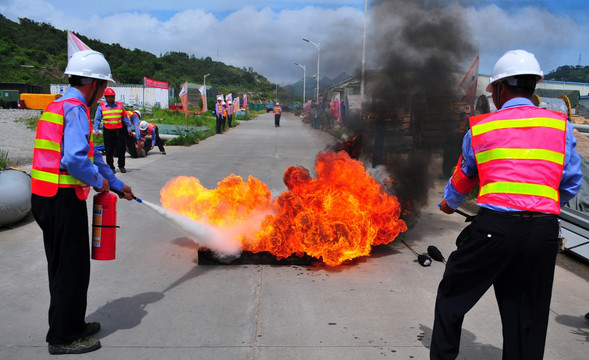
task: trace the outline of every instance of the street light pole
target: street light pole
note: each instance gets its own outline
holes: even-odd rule
[[[365,0],[364,15],[363,41],[362,54],[361,80],[361,84],[360,93],[363,97],[365,93],[365,66],[366,44],[366,33],[367,11],[367,0]]]
[[[316,81],[317,79],[316,100],[318,104],[319,102],[319,93],[320,65],[320,41],[317,42],[319,43],[316,43],[307,39],[303,38],[303,40],[312,44],[316,47],[318,51],[317,62],[317,76]]]
[[[306,100],[305,92],[306,90],[306,66],[295,62],[294,64],[302,68],[304,72],[303,83],[303,104],[302,102],[303,107],[304,107]]]
[[[207,74],[203,76],[203,84],[205,87],[205,92],[206,90],[206,77],[210,75],[211,74]]]

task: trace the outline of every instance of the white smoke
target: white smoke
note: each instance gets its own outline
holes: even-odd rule
[[[160,215],[169,220],[190,237],[201,247],[204,247],[214,252],[220,259],[232,259],[240,256],[242,249],[241,241],[231,229],[227,230],[216,227],[212,225],[195,221],[184,215],[173,213],[161,207],[143,200],[142,203],[146,205]]]

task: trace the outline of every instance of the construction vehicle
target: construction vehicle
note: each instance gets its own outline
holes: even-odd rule
[[[19,94],[19,90],[0,90],[0,108],[3,108],[14,109],[18,107]]]

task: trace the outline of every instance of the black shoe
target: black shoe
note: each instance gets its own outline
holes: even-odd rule
[[[123,167],[118,168],[120,169],[121,173],[126,173],[127,172],[125,168]]]
[[[585,319],[589,320],[589,312],[585,314]]]
[[[161,151],[162,156],[163,155],[166,155],[166,152],[165,151]]]
[[[49,353],[53,355],[64,354],[80,354],[90,352],[99,349],[101,345],[99,340],[94,338],[84,337],[67,344],[49,344],[48,349]]]
[[[86,325],[81,337],[83,338],[86,337],[91,336],[97,333],[101,328],[101,326],[99,322],[89,322],[91,323],[86,323]]]

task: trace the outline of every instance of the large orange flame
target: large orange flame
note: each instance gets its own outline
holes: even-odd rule
[[[370,176],[361,162],[351,159],[346,152],[319,152],[315,165],[316,177],[312,178],[308,170],[299,166],[291,166],[285,171],[284,182],[289,189],[273,200],[267,186],[251,175],[245,183],[240,176],[231,175],[220,182],[217,188],[210,190],[203,187],[198,179],[191,177],[179,177],[170,181],[161,191],[161,201],[164,208],[187,216],[198,221],[206,221],[221,227],[233,227],[260,214],[266,214],[257,232],[239,233],[244,251],[257,252],[268,251],[279,259],[286,258],[294,254],[301,256],[306,254],[322,260],[327,265],[339,265],[344,261],[369,254],[373,245],[385,244],[394,240],[399,233],[408,230],[405,222],[399,219],[401,208],[397,198],[386,193],[381,185]]]

